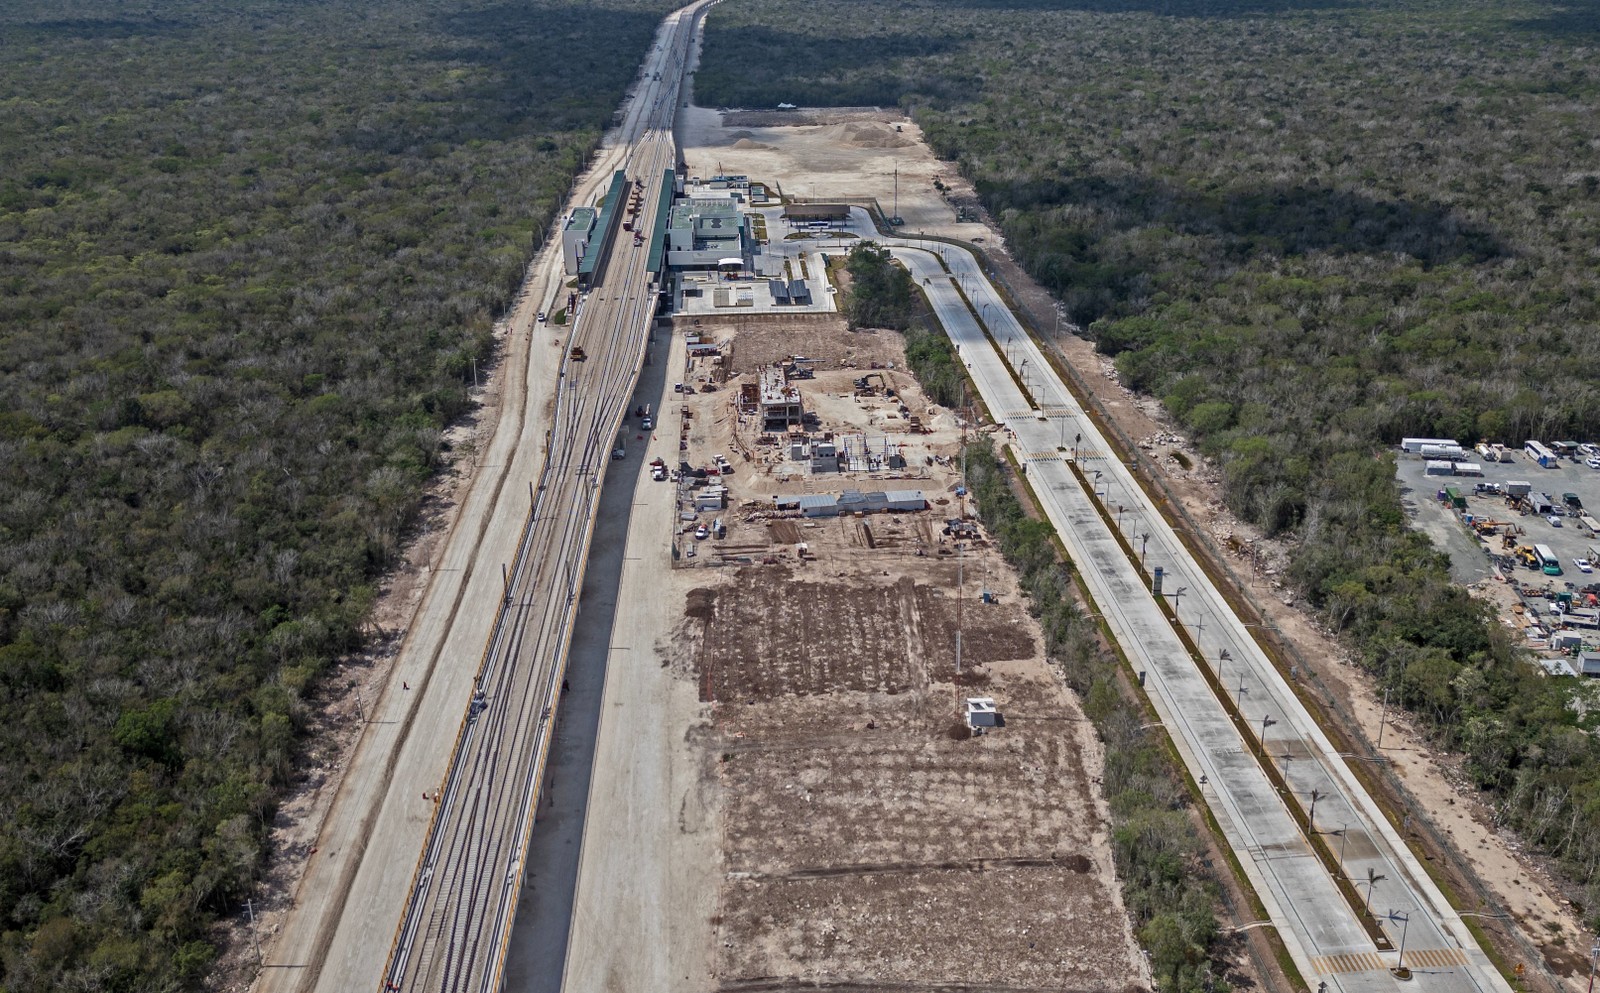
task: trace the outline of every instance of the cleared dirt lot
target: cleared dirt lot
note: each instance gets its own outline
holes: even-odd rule
[[[1040,657],[1038,638],[994,552],[979,551],[965,567],[970,571],[986,557],[999,604],[981,604],[973,583],[962,606],[964,672],[958,685],[954,673],[955,565],[949,561],[871,554],[823,579],[783,565],[706,572],[715,581],[690,593],[677,664],[713,703],[713,724],[696,732],[699,745],[716,756],[726,877],[720,893],[715,972],[722,990],[776,988],[791,982],[845,984],[845,988],[1119,990],[1138,988],[1132,946],[1112,873],[1104,812],[1093,785],[1102,759],[1092,729]],[[959,713],[968,695],[993,696],[1008,726],[979,738],[968,738]]]
[[[711,719],[690,731],[689,741],[714,771],[723,865],[714,930],[712,975],[720,990],[784,989],[815,983],[839,990],[1140,990],[1138,956],[1115,882],[1104,807],[1095,783],[1103,760],[1092,728],[1042,657],[1041,639],[1008,567],[981,531],[958,544],[945,522],[963,513],[956,458],[962,430],[954,413],[931,407],[904,370],[898,335],[849,332],[836,322],[803,322],[803,336],[742,320],[697,330],[725,346],[722,360],[696,359],[684,374],[697,393],[673,395],[662,420],[678,427],[680,461],[703,467],[723,453],[731,468],[707,479],[731,487],[729,506],[697,517],[724,521],[728,537],[694,540],[680,515],[678,541],[698,554],[679,560],[672,585],[690,581],[680,627],[664,645],[672,672],[693,684]],[[904,467],[815,474],[736,410],[739,385],[795,353],[814,358],[815,378],[795,380],[815,420],[808,437],[867,435],[903,454]],[[847,490],[919,488],[929,501],[925,511],[811,519],[775,511],[772,494]],[[961,715],[968,696],[993,697],[1008,726],[970,738]],[[854,384],[869,369],[883,378],[864,391]],[[914,430],[902,404],[929,430]]]

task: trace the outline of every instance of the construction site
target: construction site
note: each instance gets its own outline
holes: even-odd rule
[[[679,520],[674,536],[675,564],[687,566],[802,563],[857,548],[918,556],[951,556],[965,517],[957,495],[960,448],[972,414],[931,405],[904,366],[896,334],[845,331],[841,319],[799,322],[806,332],[797,336],[756,321],[684,327],[686,346],[681,381],[674,384],[672,408],[654,429],[678,432],[678,464],[661,459],[652,468],[657,480],[678,487]]]
[[[1118,990],[1142,988],[1138,958],[1114,876],[1104,803],[1095,784],[1102,759],[1093,729],[1044,658],[1041,638],[1010,569],[985,535],[960,487],[959,449],[965,428],[960,412],[930,406],[904,368],[897,334],[848,332],[838,320],[790,335],[749,323],[687,330],[688,337],[716,344],[687,362],[660,429],[679,431],[680,463],[662,483],[681,487],[676,535],[679,578],[689,584],[681,628],[670,640],[670,665],[680,679],[693,680],[708,720],[689,733],[713,773],[722,859],[711,970],[720,990],[758,990],[818,983],[854,988],[933,988],[981,981],[987,989]],[[922,506],[870,498],[915,491]],[[722,487],[720,511],[701,495]],[[830,509],[818,510],[809,497],[827,497]]]

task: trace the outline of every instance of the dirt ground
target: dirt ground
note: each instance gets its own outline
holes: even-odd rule
[[[802,542],[811,561],[865,549],[938,556],[952,553],[932,524],[942,514],[959,515],[958,482],[961,423],[954,412],[927,402],[914,378],[906,370],[899,336],[886,332],[848,331],[840,318],[802,322],[797,327],[779,317],[766,322],[753,317],[718,325],[707,323],[693,330],[722,346],[722,356],[688,359],[680,375],[693,394],[673,394],[656,432],[678,430],[678,460],[710,473],[702,480],[685,480],[680,492],[679,567],[715,566],[772,557],[792,561]],[[800,519],[796,513],[777,514],[772,498],[780,494],[837,493],[845,489],[922,489],[931,511],[921,515],[876,515],[869,519]],[[741,385],[759,382],[761,370],[797,354],[807,355],[815,377],[794,380],[806,410],[817,415],[813,424],[793,426],[788,434],[765,431],[757,416],[739,414],[736,402]],[[786,444],[801,437],[848,442],[880,454],[892,449],[904,459],[904,467],[857,473],[810,473],[809,463],[791,460]],[[724,511],[694,511],[693,490],[712,483],[728,487],[729,499]],[[727,528],[726,537],[695,541],[695,527],[721,520]],[[856,378],[873,375],[871,390],[856,389]],[[719,471],[714,461],[721,454],[728,467]]]
[[[734,112],[725,116],[712,108],[687,107],[681,112],[676,130],[690,175],[745,174],[792,198],[812,200],[876,198],[887,216],[898,210],[906,233],[925,232],[963,239],[997,242],[999,238],[981,223],[956,221],[956,210],[976,212],[977,197],[952,164],[934,158],[916,124],[899,114],[870,109],[802,110],[791,112]],[[946,188],[942,191],[933,185],[936,179]]]
[[[719,900],[715,975],[724,990],[762,989],[764,983],[846,983],[852,988],[940,989],[954,987],[1069,990],[1140,990],[1137,959],[1113,875],[1103,804],[1093,783],[1102,758],[1092,728],[1041,657],[1039,637],[997,552],[980,549],[961,565],[967,579],[986,570],[994,604],[979,602],[979,583],[965,583],[966,600],[956,607],[957,565],[948,559],[857,552],[848,566],[755,566],[702,573],[710,582],[690,593],[675,669],[697,680],[714,720],[693,736],[717,758],[726,877]],[[1008,726],[970,739],[960,716],[965,696],[992,696]],[[956,681],[953,643],[958,614],[963,631],[963,675]]]
[[[671,586],[691,580],[681,629],[663,643],[673,673],[693,682],[711,720],[690,729],[688,739],[714,765],[723,870],[715,918],[712,972],[720,990],[755,990],[815,983],[851,989],[1143,990],[1139,957],[1115,880],[1104,805],[1096,784],[1103,759],[1092,727],[1042,656],[1042,640],[1009,569],[982,531],[958,545],[944,523],[974,509],[956,494],[962,426],[953,412],[930,405],[909,373],[896,334],[847,331],[842,320],[786,323],[750,317],[691,328],[721,345],[722,357],[688,360],[682,375],[694,394],[674,394],[661,411],[663,424],[677,425],[680,461],[709,469],[722,454],[731,468],[706,478],[733,491],[727,510],[693,513],[684,487],[677,538],[698,554],[680,559]],[[815,474],[734,403],[741,386],[797,353],[811,358],[815,377],[797,379],[812,439],[865,436],[875,452],[887,444],[906,459],[903,469]],[[812,519],[775,509],[775,494],[846,490],[921,488],[930,506],[918,512]],[[984,737],[969,737],[962,714],[968,696],[993,696],[1008,725]],[[694,523],[725,522],[726,538],[693,539]]]

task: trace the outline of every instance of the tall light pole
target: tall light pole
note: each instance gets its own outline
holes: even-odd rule
[[[1406,971],[1403,963],[1406,939],[1409,921],[1409,914],[1392,911],[1386,916],[1392,922],[1398,921],[1402,923],[1402,934],[1397,962],[1394,972],[1400,975],[1404,975]]]
[[[1339,868],[1342,872],[1345,848],[1348,838],[1348,822],[1341,824],[1341,843],[1338,861]]]

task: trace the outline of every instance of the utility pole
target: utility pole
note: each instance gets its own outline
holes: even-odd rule
[[[256,918],[253,909],[253,899],[247,899],[247,911],[249,918],[252,938],[258,962],[258,967],[264,964],[264,960],[260,949]]]
[[[1591,968],[1588,985],[1587,993],[1594,993],[1596,976],[1596,969],[1597,963],[1600,963],[1600,939],[1596,939],[1591,948]]]
[[[1383,707],[1381,713],[1379,731],[1376,744],[1376,749],[1381,749],[1385,725],[1390,693],[1390,689],[1386,686],[1384,696]]]

